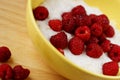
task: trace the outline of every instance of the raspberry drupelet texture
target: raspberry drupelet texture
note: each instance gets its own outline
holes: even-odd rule
[[[84,49],[84,43],[80,38],[75,36],[76,37],[74,37],[69,41],[68,46],[69,50],[75,55],[79,55],[82,54],[82,53]]]
[[[62,29],[62,24],[61,20],[57,19],[52,19],[54,20],[50,20],[49,23],[50,28],[55,31],[61,31]]]
[[[89,40],[85,43],[87,45],[91,43],[97,43],[98,44],[99,43],[99,39],[96,37],[91,35]]]
[[[79,5],[75,7],[71,10],[72,14],[76,16],[77,15],[84,15],[82,16],[86,15],[86,11],[84,7],[81,5]]]
[[[54,47],[63,49],[67,47],[68,43],[67,35],[63,32],[60,32],[56,34],[52,36],[51,35],[50,41],[53,46],[54,44]]]
[[[97,19],[97,23],[99,23],[102,27],[103,25],[103,30],[106,28],[105,25],[109,25],[109,22],[110,24],[108,17],[104,14],[100,14],[102,15],[98,15]]]
[[[20,65],[16,65],[13,69],[14,78],[13,76],[14,80],[23,80],[27,78],[30,73],[30,71],[29,70],[24,68]]]
[[[103,64],[102,69],[104,75],[116,76],[119,70],[119,67],[117,62],[111,61],[113,62],[108,62]]]
[[[87,44],[86,50],[86,54],[90,57],[95,58],[99,58],[103,53],[103,51],[101,47],[96,43],[92,43],[88,45]]]
[[[0,78],[3,80],[12,80],[13,78],[13,71],[10,65],[8,64],[4,64],[6,63],[0,65]]]
[[[69,33],[74,33],[75,27],[75,21],[71,13],[72,12],[66,12],[62,14],[62,22],[63,30]]]
[[[98,37],[101,36],[101,35],[103,32],[102,28],[100,24],[94,23],[90,28],[91,31],[91,35]]]
[[[82,40],[85,42],[88,41],[91,35],[91,33],[89,27],[85,26],[81,26],[77,28],[75,32],[75,36],[77,36]]]
[[[11,53],[8,47],[3,46],[1,47],[0,48],[0,62],[5,62],[10,58],[11,54]]]
[[[33,10],[33,13],[36,20],[44,20],[48,17],[49,13],[46,7],[42,6],[39,6]]]
[[[104,52],[109,52],[111,48],[111,44],[110,40],[104,40],[100,45]]]
[[[108,53],[109,58],[113,60],[113,61],[120,62],[120,46],[116,44],[112,44],[111,46],[112,46],[109,52]]]
[[[112,38],[115,34],[115,32],[112,26],[110,24],[108,29],[106,29],[106,31],[104,33],[107,37]]]

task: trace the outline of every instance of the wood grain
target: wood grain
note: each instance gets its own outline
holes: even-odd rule
[[[25,0],[10,0],[12,1],[4,0],[0,0],[0,46],[5,46],[9,47],[12,53],[12,55],[8,62],[5,62],[11,65],[13,67],[18,64],[19,64],[25,67],[25,68],[29,68],[31,72],[27,80],[67,80],[48,67],[46,63],[43,62],[39,55],[39,54],[32,43],[27,31],[26,20],[26,7],[27,1]],[[2,64],[1,62],[0,64]]]

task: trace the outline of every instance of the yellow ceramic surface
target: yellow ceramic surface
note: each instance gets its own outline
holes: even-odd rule
[[[27,11],[27,18],[28,30],[32,40],[35,45],[40,52],[40,53],[43,58],[49,65],[51,67],[57,72],[63,76],[71,80],[120,80],[120,75],[116,76],[108,76],[95,74],[88,71],[84,70],[77,66],[72,63],[55,49],[49,42],[50,41],[46,40],[40,31],[33,16],[32,9],[39,5],[41,5],[39,4],[45,1],[43,0],[28,0]],[[119,26],[120,24],[120,18],[119,20],[120,16],[119,14],[120,12],[120,0],[103,0],[105,1],[101,0],[85,0],[88,4],[92,6],[96,6],[100,8],[102,11],[110,17],[110,19],[113,19],[116,23],[117,21],[117,26]]]

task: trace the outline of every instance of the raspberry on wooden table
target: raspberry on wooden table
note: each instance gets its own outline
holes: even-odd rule
[[[119,70],[119,67],[117,62],[115,62],[111,61],[113,62],[108,62],[103,64],[102,69],[104,75],[115,76],[116,76]]]
[[[13,68],[14,80],[23,80],[27,78],[30,72],[29,70],[24,68],[20,65],[17,65]]]
[[[4,46],[3,46],[1,47],[0,48],[0,62],[4,62],[8,60],[10,58],[11,54],[10,50],[8,50],[10,49]]]
[[[33,13],[36,20],[44,20],[48,17],[49,13],[46,7],[42,6],[39,6],[33,10]]]
[[[84,43],[80,38],[75,36],[74,38],[73,36],[72,40],[71,38],[68,44],[68,47],[71,52],[75,55],[79,55],[82,54],[82,53],[84,49]]]
[[[0,65],[0,78],[3,80],[12,80],[13,78],[13,71],[10,65],[8,64],[4,64],[6,63]]]

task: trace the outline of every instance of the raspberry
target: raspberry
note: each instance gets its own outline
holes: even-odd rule
[[[1,46],[3,47],[0,47],[0,62],[4,62],[8,60],[10,58],[11,54],[10,50],[6,47],[5,46]]]
[[[89,17],[87,15],[85,16],[81,15],[83,16],[79,15],[75,15],[77,16],[74,16],[74,19],[77,27],[82,26],[90,26],[91,25],[91,21]]]
[[[62,49],[66,48],[68,43],[67,36],[64,32],[60,32],[56,34],[52,36],[51,36],[50,40],[51,44],[57,48],[61,48]]]
[[[72,12],[73,15],[86,15],[86,11],[84,7],[81,5],[77,5],[79,6],[74,7],[71,12]]]
[[[109,24],[109,20],[107,16],[104,14],[102,14],[98,16],[98,21],[97,22],[102,25],[102,26],[107,25]]]
[[[111,26],[109,25],[104,25],[103,27],[102,25],[103,31],[104,32]]]
[[[112,37],[115,35],[115,32],[112,26],[110,24],[109,27],[104,33],[106,36],[111,38]]]
[[[111,44],[110,40],[106,40],[101,43],[101,48],[102,48],[104,52],[109,52],[111,48]]]
[[[95,23],[91,26],[90,30],[91,28],[91,34],[97,37],[99,37],[102,33],[102,29],[101,25],[100,25],[96,23]]]
[[[70,39],[68,46],[69,49],[74,55],[78,55],[82,54],[82,53],[84,49],[84,42],[78,37],[72,37],[74,38]]]
[[[117,62],[106,62],[108,63],[104,63],[102,67],[103,73],[105,75],[116,76],[119,70],[119,67]]]
[[[91,38],[86,42],[86,46],[87,45],[91,43],[98,43],[99,41],[97,37],[93,36],[89,37]]]
[[[100,44],[104,41],[107,40],[106,37],[106,36],[103,32],[102,35],[98,37],[99,41],[99,45]]]
[[[42,6],[39,6],[33,10],[33,13],[36,20],[44,20],[48,17],[49,13],[46,7]]]
[[[86,54],[90,57],[95,58],[99,58],[103,53],[103,51],[101,47],[96,43],[92,43],[86,46]]]
[[[29,75],[30,71],[28,69],[24,69],[21,65],[16,65],[13,69],[14,76],[14,80],[22,80],[26,79]]]
[[[90,14],[89,17],[91,21],[91,25],[97,22],[97,15],[94,14]]]
[[[50,28],[55,31],[61,31],[62,29],[62,22],[58,19],[52,19],[54,20],[50,20],[48,24],[49,24]]]
[[[86,25],[87,26],[91,26],[92,24],[91,18],[89,16],[85,16],[84,18],[84,22]]]
[[[74,18],[73,17],[71,12],[65,12],[61,15],[63,20],[64,18],[66,20],[70,18]]]
[[[112,46],[108,54],[109,57],[114,61],[119,62],[120,60],[120,46],[116,45],[117,44],[112,44]]]
[[[78,36],[81,40],[85,41],[84,42],[89,40],[91,33],[90,34],[90,29],[86,26],[81,26],[77,28],[75,32],[75,36]]]
[[[63,30],[69,33],[73,33],[75,29],[75,20],[73,18],[72,14],[69,12],[65,12],[67,13],[63,13],[62,16],[62,22]]]
[[[3,80],[12,80],[13,76],[13,72],[11,66],[7,64],[1,64],[0,67],[0,78]]]

